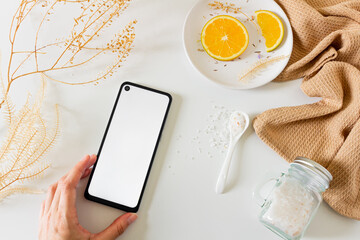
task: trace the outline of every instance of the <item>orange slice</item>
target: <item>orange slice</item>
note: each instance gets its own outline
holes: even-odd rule
[[[270,52],[276,49],[281,43],[283,39],[284,35],[284,27],[282,22],[278,16],[274,13],[270,11],[264,10],[255,11],[256,19],[261,29],[263,37],[265,38],[266,52]]]
[[[229,61],[234,59],[241,55],[246,49],[248,45],[249,41],[249,36],[247,31],[244,25],[240,21],[233,17],[226,15],[221,15],[213,18],[208,21],[205,25],[202,30],[201,37],[201,42],[203,46],[205,51],[212,57],[218,60],[223,61]]]

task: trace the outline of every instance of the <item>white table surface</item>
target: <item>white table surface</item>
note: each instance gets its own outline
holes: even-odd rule
[[[171,109],[138,215],[138,219],[119,239],[139,240],[228,239],[280,239],[260,224],[257,219],[259,209],[252,199],[253,188],[270,171],[280,171],[287,168],[287,164],[272,150],[259,139],[251,126],[240,141],[230,173],[228,191],[222,195],[216,195],[214,189],[218,173],[226,154],[209,145],[209,135],[204,131],[211,125],[210,116],[218,113],[217,106],[224,106],[224,109],[236,108],[249,113],[252,119],[258,114],[270,108],[315,102],[300,91],[300,80],[283,83],[271,83],[257,89],[242,91],[224,89],[210,82],[199,74],[188,62],[182,44],[182,28],[187,13],[196,0],[134,0],[123,16],[137,19],[135,47],[124,67],[110,78],[96,86],[69,86],[48,82],[44,116],[49,120],[53,119],[52,105],[59,102],[61,117],[61,135],[56,145],[45,157],[52,162],[52,167],[42,179],[32,182],[30,186],[44,189],[63,175],[84,155],[97,152],[119,85],[126,80],[132,81],[169,92],[174,97]],[[9,197],[0,203],[0,239],[36,239],[38,230],[38,213],[45,194],[37,195],[16,195]],[[324,203],[319,210],[304,238],[308,240],[323,239],[360,239],[360,222],[340,216]],[[77,204],[80,223],[92,232],[97,232],[103,229],[123,212],[115,209],[85,200],[83,194],[87,180],[82,180],[79,186]],[[0,2],[0,45],[3,58],[2,69],[5,70],[9,50],[8,33],[10,19],[20,0]],[[21,80],[13,85],[11,96],[20,105],[27,90],[39,87],[39,81],[34,77]],[[27,40],[23,37],[19,42]]]

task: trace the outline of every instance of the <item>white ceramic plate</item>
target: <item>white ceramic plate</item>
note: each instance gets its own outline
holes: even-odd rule
[[[226,13],[225,11],[212,9],[208,4],[215,2],[212,0],[199,0],[189,12],[185,21],[183,33],[183,38],[185,50],[190,61],[195,68],[203,75],[212,81],[226,87],[236,89],[248,89],[258,87],[271,81],[281,73],[287,64],[291,54],[293,46],[293,36],[290,23],[286,15],[279,5],[272,0],[226,0],[229,4],[233,3],[237,7],[241,7],[241,11],[250,17],[254,16],[256,10],[269,10],[277,14],[281,19],[284,25],[284,38],[280,46],[272,52],[267,53],[265,49],[265,41],[252,22],[240,13],[235,14],[230,12]],[[249,33],[249,45],[245,52],[237,59],[230,61],[219,61],[212,58],[204,51],[200,41],[202,29],[206,22],[217,15],[230,15],[240,20],[245,26]],[[264,61],[267,59],[271,59],[282,56],[282,59],[265,65],[244,79],[239,80],[240,76],[245,73],[260,61]]]

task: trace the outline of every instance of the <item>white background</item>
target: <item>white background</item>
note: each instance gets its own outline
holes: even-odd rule
[[[300,80],[284,83],[271,83],[257,89],[242,91],[224,89],[210,82],[199,74],[188,62],[182,46],[182,28],[187,13],[196,0],[135,0],[123,16],[129,19],[137,18],[135,48],[125,65],[114,75],[98,85],[70,86],[48,82],[46,103],[43,109],[45,118],[53,121],[53,103],[59,103],[61,116],[61,135],[56,145],[45,157],[53,163],[46,175],[38,181],[30,183],[32,187],[45,189],[75,165],[83,155],[97,152],[118,88],[123,81],[129,80],[172,93],[174,100],[138,215],[138,219],[119,239],[137,240],[228,239],[280,239],[260,224],[257,219],[259,209],[252,199],[253,188],[270,171],[280,171],[286,169],[287,165],[280,157],[261,141],[250,127],[239,143],[230,173],[227,191],[224,195],[216,195],[214,189],[218,173],[226,154],[209,145],[209,136],[205,133],[212,115],[217,114],[216,106],[224,106],[225,109],[234,107],[249,113],[252,119],[258,114],[270,108],[315,102],[300,91]],[[41,203],[45,198],[45,194],[38,195],[17,195],[9,197],[0,203],[0,239],[36,239],[38,228],[38,215]],[[337,214],[327,204],[323,204],[308,230],[304,239],[360,239],[360,223]],[[87,179],[79,184],[77,204],[80,223],[92,232],[97,232],[103,229],[123,212],[85,200],[83,194]],[[0,2],[0,45],[3,58],[2,67],[4,77],[9,49],[8,35],[10,20],[20,0]],[[39,86],[38,78],[34,77],[20,80],[14,83],[11,93],[13,99],[20,107],[26,92]],[[26,42],[27,38],[21,38],[19,42]],[[72,78],[70,74],[62,78]],[[34,21],[40,17],[33,16]]]

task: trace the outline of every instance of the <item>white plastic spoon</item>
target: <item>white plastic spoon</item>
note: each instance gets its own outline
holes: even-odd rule
[[[217,194],[222,194],[225,186],[228,173],[229,170],[233,152],[235,148],[236,144],[247,128],[249,124],[249,118],[248,114],[238,111],[236,111],[232,113],[230,117],[228,126],[230,134],[230,139],[228,151],[224,162],[221,169],[220,174],[217,181],[216,188],[215,190]]]

